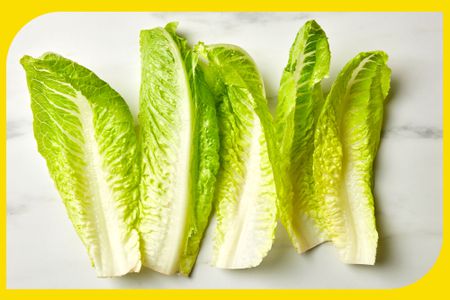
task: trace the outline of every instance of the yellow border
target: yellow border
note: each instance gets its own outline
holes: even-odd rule
[[[0,138],[3,142],[0,149],[2,178],[0,185],[2,199],[0,206],[0,299],[75,299],[91,297],[97,299],[152,299],[161,297],[178,299],[183,298],[210,298],[219,299],[239,296],[271,299],[278,297],[297,299],[307,296],[312,296],[316,299],[328,299],[332,297],[353,298],[376,298],[413,299],[418,298],[433,299],[450,294],[445,274],[445,266],[450,266],[450,254],[447,241],[449,233],[449,209],[445,202],[448,201],[448,188],[444,188],[444,239],[441,252],[435,264],[429,272],[417,282],[402,288],[385,290],[248,290],[244,291],[228,290],[203,291],[199,290],[186,291],[166,290],[6,290],[6,123],[6,60],[9,47],[17,32],[32,19],[49,12],[68,11],[409,11],[425,11],[444,12],[444,53],[449,51],[449,21],[446,17],[449,12],[449,5],[443,0],[428,0],[424,1],[410,0],[312,0],[308,2],[304,0],[291,1],[287,0],[270,1],[266,0],[227,0],[222,3],[212,0],[188,0],[184,1],[164,0],[77,0],[72,2],[57,0],[33,0],[9,1],[6,5],[3,0],[0,9],[0,52],[1,74],[0,78],[1,104],[0,117],[2,121],[1,126]],[[445,103],[450,100],[448,89],[444,84],[444,131],[447,132],[449,124],[445,116],[449,116],[448,107]],[[450,66],[448,58],[444,56],[444,79],[449,78]],[[448,178],[449,162],[444,154],[444,178]],[[448,146],[448,140],[444,139],[444,153]]]

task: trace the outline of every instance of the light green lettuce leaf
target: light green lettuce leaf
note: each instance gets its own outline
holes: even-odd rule
[[[315,189],[316,197],[314,220],[320,229],[324,231],[337,248],[342,261],[347,263],[364,264],[374,264],[375,260],[378,236],[376,228],[374,212],[374,199],[372,190],[373,182],[373,163],[378,149],[383,119],[384,105],[390,83],[390,70],[386,65],[387,55],[380,51],[361,53],[349,62],[339,74],[328,95],[322,111],[317,122],[314,142],[315,146],[313,157]]]
[[[316,209],[314,195],[313,161],[314,143],[314,130],[323,101],[321,86],[322,79],[328,75],[330,60],[330,53],[327,38],[324,32],[314,20],[307,22],[299,31],[291,48],[288,62],[281,79],[275,123],[279,153],[279,163],[280,173],[278,182],[279,204],[279,216],[286,229],[295,248],[301,253],[324,241],[327,237],[315,226],[314,215]]]
[[[26,72],[31,98],[34,132],[39,151],[46,161],[50,174],[54,181],[72,222],[86,249],[99,277],[119,276],[130,272],[138,272],[141,266],[137,226],[139,190],[138,192],[139,172],[137,161],[136,136],[132,117],[127,105],[120,95],[92,72],[74,62],[53,53],[47,53],[37,59],[26,55],[20,60]]]
[[[191,272],[198,254],[202,237],[208,223],[213,201],[216,176],[219,166],[218,150],[219,146],[218,129],[214,99],[205,82],[203,72],[198,63],[198,55],[192,52],[185,40],[176,34],[177,23],[170,23],[165,27],[141,31],[142,81],[139,117],[140,125],[140,144],[142,158],[141,167],[142,174],[141,189],[141,215],[140,228],[142,239],[144,265],[164,274],[182,273],[187,276]]]
[[[176,34],[177,22],[168,23],[165,28],[172,36],[177,43],[184,58],[185,65],[189,80],[195,113],[195,130],[192,163],[193,168],[192,172],[192,176],[194,184],[192,188],[192,196],[193,202],[191,206],[189,224],[184,251],[180,260],[180,273],[184,275],[189,275],[195,263],[200,248],[200,244],[205,230],[208,224],[213,204],[217,172],[219,168],[219,131],[216,113],[215,102],[214,96],[206,82],[203,68],[199,62],[199,54],[195,52],[187,45],[187,40]]]
[[[216,189],[216,212],[217,224],[214,241],[213,265],[217,267],[237,269],[258,266],[271,248],[276,224],[276,191],[272,166],[270,162],[268,140],[274,141],[274,129],[265,94],[262,78],[254,62],[246,52],[234,45],[217,45],[205,46],[201,44],[197,48],[207,59],[207,81],[215,93],[221,146],[220,151],[220,167]]]

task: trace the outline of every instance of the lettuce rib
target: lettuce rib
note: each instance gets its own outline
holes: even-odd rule
[[[92,72],[74,62],[53,53],[47,53],[39,58],[23,57],[21,62],[26,72],[34,120],[34,132],[39,151],[46,160],[49,171],[65,205],[69,216],[86,249],[99,277],[119,276],[130,272],[140,271],[139,237],[136,228],[139,193],[138,189],[139,175],[137,164],[136,137],[132,116],[125,102],[120,95]]]

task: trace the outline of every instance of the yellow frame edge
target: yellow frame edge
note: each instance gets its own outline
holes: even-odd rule
[[[435,299],[449,295],[444,266],[450,266],[450,253],[447,241],[449,233],[449,212],[446,202],[448,198],[448,188],[444,185],[443,197],[444,231],[441,252],[434,265],[426,275],[416,282],[402,288],[379,290],[218,290],[49,290],[45,289],[35,290],[16,290],[6,289],[6,62],[9,46],[20,29],[33,19],[48,13],[64,11],[229,11],[362,11],[416,12],[427,11],[443,12],[443,37],[444,51],[443,94],[444,132],[448,130],[449,124],[445,117],[449,115],[448,109],[449,93],[445,81],[450,75],[450,63],[445,53],[449,48],[449,38],[450,26],[447,17],[450,6],[444,1],[430,0],[426,1],[408,0],[321,0],[311,1],[299,0],[295,1],[283,0],[276,1],[268,0],[228,0],[223,3],[211,1],[199,0],[180,1],[172,0],[147,1],[143,0],[111,0],[107,1],[81,0],[70,2],[51,0],[41,1],[24,0],[2,3],[0,12],[1,32],[0,36],[1,74],[0,78],[1,102],[0,117],[2,121],[0,137],[3,142],[0,148],[1,174],[0,188],[1,192],[0,215],[0,300],[21,299],[71,299],[85,298],[106,299],[121,299],[125,298],[142,299],[155,297],[192,299],[207,298],[222,299],[239,296],[249,298],[268,299],[281,296],[286,299],[296,299],[300,297],[312,296],[316,299],[327,299],[331,297],[347,298],[376,298],[413,299],[425,297]],[[448,178],[449,162],[445,155],[449,141],[443,138],[444,151],[443,164],[444,162],[443,183]]]

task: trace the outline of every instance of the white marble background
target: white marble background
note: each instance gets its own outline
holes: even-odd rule
[[[7,288],[385,288],[398,287],[413,283],[429,271],[440,251],[442,234],[442,15],[437,13],[101,13],[59,13],[41,16],[27,24],[17,35],[10,48],[7,67]],[[377,264],[372,267],[340,264],[332,245],[325,244],[301,256],[297,255],[280,225],[273,249],[259,268],[236,271],[215,269],[208,265],[211,249],[209,232],[191,278],[163,276],[149,270],[115,279],[98,279],[90,265],[86,252],[74,231],[47,171],[44,161],[37,152],[32,132],[32,118],[24,73],[18,61],[25,54],[37,56],[49,50],[60,53],[91,69],[122,94],[136,114],[137,109],[140,73],[138,39],[139,30],[163,25],[170,20],[180,20],[180,30],[192,43],[201,40],[207,43],[233,43],[241,46],[252,55],[262,72],[270,101],[275,102],[280,76],[287,61],[289,48],[299,28],[307,19],[316,19],[329,36],[332,55],[331,75],[323,87],[328,90],[337,73],[347,61],[360,51],[383,49],[390,55],[389,64],[393,70],[392,85],[381,146],[376,164],[376,212],[380,238]]]

